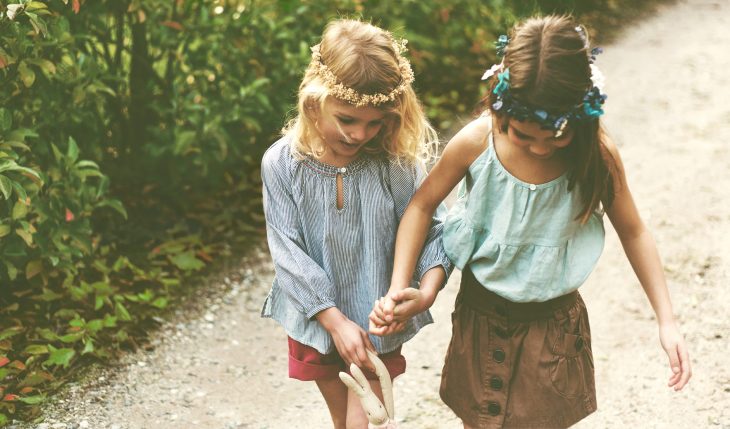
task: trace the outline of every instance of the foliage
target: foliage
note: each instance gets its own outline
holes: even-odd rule
[[[470,114],[480,97],[480,74],[494,60],[493,41],[520,17],[539,11],[573,11],[590,22],[614,25],[641,6],[629,0],[465,0],[381,2],[373,0],[277,1],[223,0],[0,0],[0,289],[0,427],[11,419],[35,419],[44,398],[91,361],[108,362],[121,350],[136,347],[164,312],[207,267],[260,236],[261,204],[258,162],[291,112],[299,80],[326,21],[343,16],[361,16],[410,40],[409,53],[416,75],[416,86],[430,119],[444,132]]]

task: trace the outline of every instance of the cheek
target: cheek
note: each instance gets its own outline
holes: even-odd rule
[[[523,148],[528,146],[531,144],[530,143],[519,138],[511,134],[510,133],[509,138],[510,142],[516,146]]]

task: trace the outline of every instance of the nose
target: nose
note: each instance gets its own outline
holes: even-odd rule
[[[366,130],[364,126],[355,126],[350,130],[349,134],[349,138],[354,142],[362,142],[366,137]]]
[[[549,155],[551,153],[551,149],[549,148],[542,148],[534,146],[533,146],[531,147],[530,148],[530,152],[534,155],[540,157]]]

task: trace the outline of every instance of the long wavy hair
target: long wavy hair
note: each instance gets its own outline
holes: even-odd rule
[[[527,19],[516,26],[512,31],[505,51],[504,66],[509,68],[510,94],[521,103],[553,113],[567,112],[579,104],[592,85],[589,59],[590,51],[586,30],[568,16],[549,15]],[[615,193],[613,178],[617,169],[615,161],[605,146],[606,135],[597,117],[569,123],[574,131],[574,135],[569,145],[562,150],[569,164],[568,190],[579,189],[583,206],[576,219],[585,223],[593,211],[608,207],[612,204]],[[510,118],[496,111],[491,107],[498,97],[492,92],[497,83],[495,79],[483,101],[496,118],[501,130],[506,133]]]
[[[389,32],[366,22],[348,19],[332,21],[326,26],[320,45],[321,60],[334,74],[340,83],[362,94],[388,93],[399,85],[402,78],[398,59],[399,53],[394,48],[394,38]],[[385,120],[380,132],[361,149],[371,155],[381,154],[401,159],[428,162],[434,155],[438,140],[437,135],[427,119],[412,86],[409,86],[392,101],[375,106],[385,114]],[[327,149],[317,129],[317,115],[323,108],[327,97],[331,96],[324,82],[316,72],[316,68],[311,62],[300,85],[298,94],[297,115],[281,130],[284,134],[292,137],[294,154],[320,157]]]

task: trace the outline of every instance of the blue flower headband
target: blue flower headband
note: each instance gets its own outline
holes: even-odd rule
[[[576,121],[591,120],[600,116],[604,113],[602,106],[608,96],[602,92],[604,81],[603,73],[593,64],[596,56],[602,52],[602,48],[593,48],[590,53],[589,61],[590,65],[592,86],[585,94],[582,101],[569,111],[558,114],[524,104],[514,98],[509,91],[510,83],[509,68],[505,68],[503,62],[494,65],[483,74],[482,80],[488,79],[496,74],[498,81],[492,92],[497,96],[497,100],[492,104],[492,108],[496,111],[507,115],[521,121],[533,121],[538,123],[545,129],[554,130],[556,139],[562,135],[569,122]],[[497,55],[503,57],[510,39],[505,35],[501,35],[496,43]],[[578,26],[576,30],[587,40],[582,27]]]

